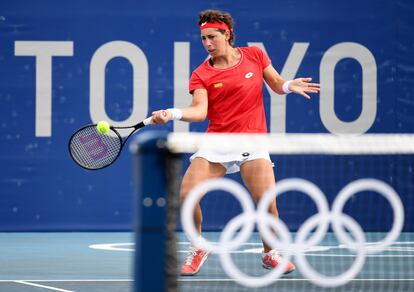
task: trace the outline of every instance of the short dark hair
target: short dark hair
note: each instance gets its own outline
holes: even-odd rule
[[[234,45],[235,35],[233,29],[234,25],[234,21],[232,17],[229,13],[217,10],[212,10],[211,9],[200,12],[199,17],[199,23],[198,21],[199,27],[202,23],[207,22],[221,22],[226,23],[230,30],[230,34],[229,43],[232,47]],[[224,34],[225,31],[221,29],[217,29]]]

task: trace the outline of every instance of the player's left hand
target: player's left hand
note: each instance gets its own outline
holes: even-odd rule
[[[309,77],[307,78],[297,78],[293,80],[292,81],[289,85],[289,90],[296,93],[301,95],[308,99],[312,98],[306,93],[319,93],[320,89],[320,84],[318,83],[310,83],[313,79]]]

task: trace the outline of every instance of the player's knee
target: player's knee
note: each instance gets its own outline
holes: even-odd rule
[[[180,204],[182,204],[184,202],[188,195],[190,191],[190,188],[187,187],[183,185],[181,188],[180,193]]]

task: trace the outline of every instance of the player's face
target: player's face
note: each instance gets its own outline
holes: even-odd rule
[[[201,31],[201,37],[204,48],[207,50],[212,57],[216,57],[224,54],[225,52],[226,47],[228,44],[228,42],[226,38],[226,34],[221,33],[221,32],[214,28],[207,28]]]

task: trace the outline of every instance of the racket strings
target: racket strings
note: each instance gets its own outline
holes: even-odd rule
[[[122,147],[122,139],[112,130],[106,134],[100,134],[94,125],[90,125],[80,130],[73,135],[70,142],[70,151],[73,158],[78,164],[85,168],[92,169],[99,169],[109,165],[118,157]]]

